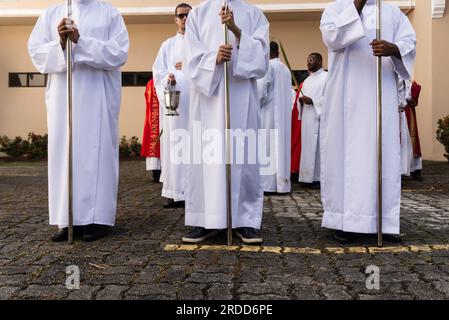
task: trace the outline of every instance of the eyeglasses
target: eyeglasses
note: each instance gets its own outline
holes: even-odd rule
[[[180,13],[182,14],[177,14],[176,16],[177,18],[182,19],[187,18],[189,14],[187,13]]]

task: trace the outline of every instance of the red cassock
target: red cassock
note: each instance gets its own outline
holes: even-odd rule
[[[298,120],[299,116],[299,112],[297,102],[300,92],[301,86],[302,88],[302,83],[301,83],[296,95],[295,101],[292,112],[292,126],[291,135],[292,133],[291,142],[291,173],[299,173],[300,160],[301,156],[301,120]]]
[[[407,105],[405,109],[406,116],[410,134],[413,150],[413,154],[415,158],[422,157],[422,152],[421,152],[419,135],[416,117],[416,112],[415,107],[411,107]],[[421,90],[421,86],[414,81],[411,88],[411,97],[418,103],[419,98]]]
[[[159,122],[159,103],[154,85],[154,81],[150,80],[147,85],[145,91],[146,109],[146,113],[144,126],[142,147],[141,152],[141,156],[147,158],[160,158],[160,142],[159,135],[160,131]]]

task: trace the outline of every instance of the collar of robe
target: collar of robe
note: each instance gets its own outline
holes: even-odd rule
[[[311,73],[311,76],[314,76],[319,74],[323,72],[324,70],[325,69],[321,68],[315,72]]]

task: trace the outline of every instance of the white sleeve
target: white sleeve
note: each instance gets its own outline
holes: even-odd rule
[[[326,8],[323,14],[320,25],[320,29],[322,33],[323,40],[327,47],[332,51],[336,51],[344,49],[359,40],[365,37],[365,33],[360,16],[353,2],[346,2],[346,7],[340,8],[341,4],[337,2],[332,3],[328,6]]]
[[[75,64],[85,64],[95,69],[108,70],[114,70],[126,63],[128,56],[129,42],[128,33],[122,17],[119,12],[114,9],[112,20],[109,29],[109,39],[106,41],[102,41],[94,38],[81,35],[74,51]]]
[[[44,73],[62,73],[66,72],[66,60],[65,53],[61,46],[59,37],[56,39],[52,39],[51,31],[51,27],[57,28],[55,26],[50,26],[50,23],[47,12],[40,16],[32,32],[28,42],[28,49],[32,62],[39,72]]]

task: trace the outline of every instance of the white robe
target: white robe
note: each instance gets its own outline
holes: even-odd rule
[[[399,79],[398,83],[399,101],[400,122],[401,150],[401,174],[407,176],[416,171],[422,169],[422,157],[414,157],[413,147],[409,129],[406,115],[405,111],[400,111],[407,106],[407,100],[411,98],[411,90],[412,82]]]
[[[200,138],[207,129],[213,129],[221,135],[220,142],[216,139],[212,142],[204,140],[200,144],[198,140],[193,144],[198,146],[200,155],[206,153],[213,144],[221,155],[217,162],[195,161],[188,169],[188,183],[186,202],[186,225],[217,229],[227,228],[225,148],[224,64],[216,65],[216,57],[219,46],[223,44],[223,26],[219,17],[222,0],[209,0],[203,2],[190,13],[187,24],[184,54],[184,65],[192,85],[190,105],[192,124],[201,120]],[[231,129],[250,129],[257,132],[259,127],[260,109],[257,88],[257,80],[265,76],[269,66],[269,24],[262,11],[247,2],[239,0],[228,1],[233,9],[236,23],[242,31],[239,48],[233,35],[230,31],[230,42],[233,46],[232,62],[229,64],[230,80]],[[233,227],[247,227],[260,228],[263,208],[263,191],[259,172],[260,166],[256,157],[255,164],[232,164],[232,203]],[[233,154],[236,155],[236,150],[243,151],[247,157],[248,144],[246,140],[237,146],[234,142]],[[193,150],[192,154],[199,154]]]
[[[403,110],[407,105],[407,100],[409,97],[410,87],[406,81],[402,79],[398,79],[398,88],[399,110],[400,132],[401,154],[401,174],[406,176],[410,176],[411,170],[411,166],[413,159],[413,152],[411,140],[408,127],[406,114]]]
[[[291,155],[291,119],[292,115],[291,84],[291,75],[289,69],[282,63],[280,59],[276,58],[271,60],[269,70],[264,78],[258,81],[259,90],[261,105],[261,129],[266,129],[266,139],[262,139],[262,143],[266,143],[266,154],[275,161],[275,165],[271,163],[276,172],[272,174],[262,174],[262,184],[264,191],[268,192],[289,193],[291,190],[290,171]],[[275,146],[275,150],[269,149],[272,144]],[[270,141],[270,136],[274,137],[275,141]],[[276,130],[277,134],[275,135],[270,130]],[[271,165],[267,164],[264,168],[268,169]]]
[[[321,172],[322,200],[324,208],[323,227],[351,232],[370,233],[377,233],[377,174],[376,111],[376,60],[369,45],[376,36],[375,4],[373,0],[365,6],[360,17],[352,0],[339,0],[332,3],[325,9],[321,22],[321,29],[324,41],[329,50],[329,69],[328,84],[325,91],[321,121]],[[383,39],[396,44],[399,48],[402,60],[392,57],[383,59],[383,233],[388,234],[399,234],[400,220],[401,176],[397,79],[398,75],[405,79],[410,79],[415,56],[416,35],[408,19],[397,7],[383,2]]]
[[[178,33],[177,35],[167,40],[162,44],[155,62],[153,66],[153,73],[155,86],[159,101],[161,120],[163,132],[161,139],[161,174],[160,181],[163,182],[162,196],[177,201],[185,201],[186,175],[186,171],[185,164],[177,162],[173,157],[178,156],[173,153],[176,147],[179,142],[173,134],[175,130],[188,130],[189,113],[190,81],[186,78],[183,70],[176,70],[175,64],[182,61],[182,56],[184,41],[184,35]],[[166,116],[167,111],[165,103],[164,92],[167,85],[169,73],[174,74],[177,82],[175,89],[181,91],[180,101],[178,110],[179,116]]]
[[[118,124],[121,99],[121,73],[120,68],[127,60],[129,43],[127,30],[119,12],[109,4],[94,0],[85,0],[74,3],[74,18],[79,30],[80,38],[73,50],[73,201],[74,225],[100,224],[113,226],[115,222],[119,165],[118,160],[118,145],[119,139]],[[56,26],[66,15],[66,6],[61,4],[48,8],[38,20],[31,34],[28,45],[29,53],[35,66],[40,72],[49,74],[46,93],[47,118],[49,139],[48,144],[48,169],[50,225],[68,226],[67,211],[68,203],[67,136],[66,79],[66,63],[65,54],[60,45]]]
[[[313,105],[301,105],[300,110],[300,116],[302,120],[301,135],[301,155],[299,175],[299,182],[312,183],[320,180],[320,150],[319,137],[321,109],[322,98],[324,94],[328,73],[322,69],[321,69],[316,72],[311,74],[304,82],[301,90],[300,97],[304,95],[312,99],[314,103]]]

